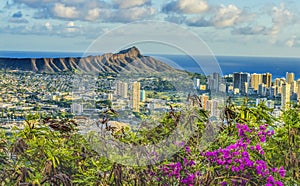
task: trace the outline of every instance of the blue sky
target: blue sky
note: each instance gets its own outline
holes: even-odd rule
[[[245,1],[237,0],[165,0],[161,1],[157,0],[47,0],[2,0],[0,4],[0,50],[17,51],[59,51],[78,52],[85,51],[94,40],[111,29],[136,21],[150,20],[155,21],[166,21],[178,24],[197,34],[207,44],[214,54],[219,55],[250,56],[277,56],[300,57],[300,11],[300,1],[260,0]]]

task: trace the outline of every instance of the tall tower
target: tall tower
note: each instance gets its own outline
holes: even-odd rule
[[[257,74],[255,73],[251,75],[251,86],[254,90],[258,91],[259,86],[262,82],[262,74]]]
[[[200,98],[202,105],[203,110],[207,110],[207,103],[209,99],[209,96],[204,94],[200,96]]]
[[[117,83],[116,90],[116,94],[121,97],[124,98],[128,98],[128,84],[124,82],[118,81]]]
[[[286,80],[288,84],[292,84],[294,81],[294,73],[290,72],[292,73],[286,72]]]
[[[140,106],[140,98],[141,94],[140,89],[140,82],[134,82],[132,86],[132,93],[131,106],[133,110],[133,111],[138,112],[139,112]]]
[[[300,101],[300,80],[299,78],[296,82],[297,88],[297,97],[299,103]]]
[[[234,73],[233,75],[233,79],[234,89],[240,89],[238,90],[242,93],[248,93],[246,92],[247,90],[247,86],[246,88],[247,84],[245,83],[248,83],[248,74],[246,73]]]
[[[289,107],[288,103],[290,102],[290,84],[284,83],[282,86],[281,101],[281,107],[283,110],[287,110]]]
[[[267,88],[271,87],[272,83],[272,74],[270,73],[265,73],[267,74],[263,74],[262,80],[262,84],[263,82],[265,84]]]

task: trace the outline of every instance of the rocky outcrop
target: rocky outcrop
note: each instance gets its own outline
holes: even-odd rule
[[[148,56],[143,56],[140,52],[137,47],[133,47],[114,54],[110,53],[104,54],[100,56],[90,56],[79,58],[13,58],[0,58],[0,68],[4,68],[14,70],[18,70],[38,72],[47,72],[51,73],[65,71],[70,71],[74,69],[87,72],[108,72],[112,73],[127,72],[156,72],[175,71],[175,69],[160,61]]]

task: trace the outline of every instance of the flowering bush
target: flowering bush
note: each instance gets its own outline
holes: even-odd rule
[[[178,161],[173,163],[168,163],[159,167],[158,173],[151,174],[156,177],[157,181],[163,184],[174,182],[184,185],[206,184],[212,182],[214,184],[218,183],[221,185],[230,185],[265,184],[266,186],[275,185],[280,186],[284,184],[279,180],[285,177],[285,171],[283,167],[271,167],[269,163],[264,160],[263,156],[265,153],[263,147],[265,142],[274,135],[274,130],[267,130],[268,124],[260,125],[259,129],[251,128],[245,124],[236,124],[238,139],[233,143],[225,147],[210,151],[200,152],[200,155],[196,159],[192,159],[196,157],[192,154],[190,146],[185,146],[185,152],[182,154],[186,155]],[[209,173],[209,171],[205,170],[205,164],[210,165],[207,167],[213,167],[215,172],[219,174],[211,180],[206,180],[205,174]],[[201,174],[199,169],[195,171],[196,162],[202,166],[203,175]]]
[[[185,149],[187,154],[187,158],[185,157],[179,161],[175,163],[170,163],[159,166],[158,173],[153,173],[152,175],[156,177],[157,181],[161,182],[162,184],[166,184],[166,185],[172,181],[172,182],[176,182],[182,185],[193,185],[195,184],[197,179],[200,175],[199,171],[195,171],[195,166],[196,164],[194,160],[190,159],[189,160],[191,151],[189,146],[186,146]]]
[[[32,119],[28,120],[24,128],[8,133],[0,129],[0,185],[190,185],[263,185],[267,186],[294,185],[300,185],[300,145],[300,108],[294,108],[284,112],[282,117],[278,119],[280,125],[274,125],[272,117],[265,112],[265,108],[245,108],[234,108],[232,112],[227,112],[226,125],[222,126],[213,143],[201,147],[202,130],[207,127],[205,122],[199,122],[197,131],[188,141],[178,143],[183,148],[169,159],[154,165],[135,167],[121,165],[110,160],[94,151],[87,139],[76,131],[76,127],[68,120],[55,123],[57,127],[53,128],[44,120]],[[150,142],[154,143],[164,137],[169,135],[170,131],[177,127],[173,118],[166,115],[159,126],[152,130],[143,131],[137,134],[132,131],[119,136],[120,140],[128,143],[145,145]],[[157,157],[156,151],[151,156]],[[244,124],[234,124],[238,122]],[[264,124],[266,121],[270,125]]]
[[[238,134],[239,139],[234,144],[230,144],[229,146],[212,151],[208,151],[201,154],[211,163],[215,165],[221,166],[220,168],[226,170],[226,174],[225,178],[234,178],[228,180],[233,185],[244,185],[253,183],[257,182],[261,184],[272,185],[284,185],[279,181],[275,181],[274,176],[278,178],[277,173],[283,179],[285,175],[285,171],[283,167],[277,168],[270,167],[268,163],[262,159],[256,158],[256,154],[260,155],[264,155],[264,151],[262,147],[268,137],[269,138],[274,134],[274,130],[267,130],[267,125],[261,125],[258,130],[253,128],[251,129],[246,125],[241,124],[237,124]],[[228,181],[224,181],[221,185],[227,185]],[[258,143],[255,142],[256,135],[259,139]]]

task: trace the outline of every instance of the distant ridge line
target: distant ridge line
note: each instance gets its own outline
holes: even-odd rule
[[[89,72],[90,71],[102,73],[101,72],[115,73],[124,72],[167,72],[178,71],[170,66],[149,56],[143,56],[137,47],[132,47],[121,51],[117,53],[107,53],[100,55],[93,55],[82,57],[46,58],[0,58],[0,68],[3,68],[13,70],[19,70],[37,72],[46,72],[51,73],[76,70]]]

